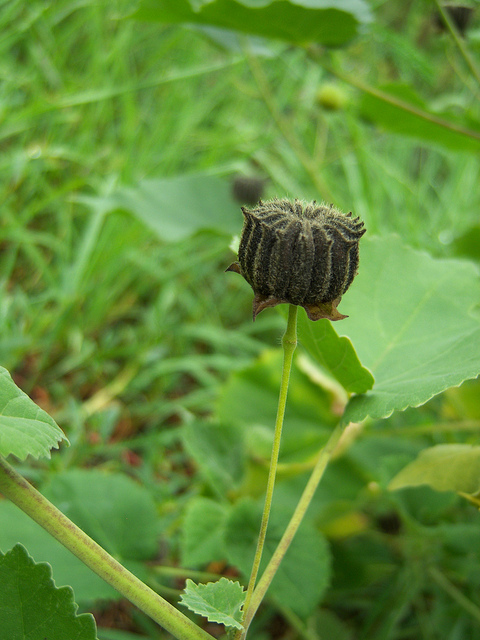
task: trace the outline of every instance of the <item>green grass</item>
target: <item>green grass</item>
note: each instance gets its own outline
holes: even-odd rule
[[[227,52],[194,29],[145,24],[124,18],[122,3],[14,1],[0,3],[0,199],[2,203],[0,225],[0,363],[12,372],[17,383],[59,422],[73,444],[50,462],[21,466],[27,476],[37,481],[62,468],[97,465],[124,470],[140,479],[162,503],[161,515],[172,538],[171,559],[175,562],[180,510],[192,495],[204,490],[179,442],[175,427],[210,414],[227,375],[252,362],[265,348],[278,345],[283,320],[270,311],[251,324],[251,294],[244,282],[223,272],[232,260],[227,238],[204,232],[174,244],[164,243],[125,211],[105,214],[85,205],[85,196],[106,197],[119,185],[134,185],[141,179],[204,171],[230,179],[235,173],[255,173],[267,178],[266,195],[327,200],[364,218],[369,234],[396,232],[408,243],[440,256],[452,254],[450,242],[478,222],[480,167],[475,154],[455,153],[376,130],[357,117],[358,92],[340,82],[351,103],[346,111],[327,113],[316,102],[317,89],[331,78],[302,50],[275,44],[276,57],[256,57],[246,50]],[[448,624],[452,637],[480,638],[478,621],[467,615],[460,596],[439,577],[436,562],[456,575],[455,556],[443,548],[428,549],[424,529],[403,512],[405,528],[393,543],[384,544],[389,534],[376,524],[364,550],[355,536],[345,542],[342,552],[351,559],[366,552],[374,567],[357,591],[344,590],[341,565],[325,604],[364,634],[343,637],[390,639],[442,637],[442,625]],[[466,71],[445,36],[424,38],[422,47],[413,44],[431,15],[423,5],[405,14],[379,2],[377,24],[370,38],[360,38],[345,52],[334,52],[332,60],[373,83],[398,74],[428,97],[472,106],[470,85],[463,81]],[[448,419],[461,421],[469,417],[462,393],[455,390],[418,411],[408,411],[375,428],[400,442],[397,428]],[[391,513],[392,503],[371,496],[359,501],[371,522]],[[475,602],[478,569],[466,580],[466,566],[458,566],[458,585]],[[460,507],[447,513],[453,521],[478,517]],[[318,637],[273,630],[271,611],[268,637]],[[383,570],[397,573],[381,599]],[[456,430],[432,437],[434,442],[460,439]],[[291,629],[301,626],[288,611],[283,613]],[[136,628],[161,638],[142,621]],[[132,452],[141,457],[143,464],[137,467]]]

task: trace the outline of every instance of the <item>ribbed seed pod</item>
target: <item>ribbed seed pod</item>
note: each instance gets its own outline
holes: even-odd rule
[[[358,243],[366,230],[360,218],[353,218],[351,213],[346,215],[332,207],[314,202],[306,204],[298,200],[276,199],[266,202],[260,201],[256,207],[250,210],[243,208],[244,222],[237,260],[226,271],[234,271],[242,275],[251,286],[255,294],[253,309],[254,319],[262,309],[284,303],[303,306],[311,320],[323,318],[337,320],[347,317],[339,313],[336,307],[351,284],[357,272],[359,259]]]

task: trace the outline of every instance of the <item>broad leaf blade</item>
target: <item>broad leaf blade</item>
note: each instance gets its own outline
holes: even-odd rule
[[[361,395],[353,396],[348,403],[343,420],[358,422],[369,416],[376,418],[388,417],[393,411],[421,405],[437,394],[480,374],[480,318],[472,312],[480,297],[480,284],[477,270],[472,264],[455,260],[439,260],[404,246],[398,238],[391,236],[366,240],[362,245],[362,258],[359,275],[347,294],[350,317],[342,322],[339,329],[351,338],[362,363],[372,371],[376,381],[373,390]]]
[[[187,424],[182,430],[183,441],[186,449],[216,493],[223,495],[239,486],[243,479],[246,465],[246,456],[244,435],[240,428],[229,423],[221,424],[211,421],[198,421]]]
[[[50,416],[36,405],[26,394],[17,387],[6,369],[0,366],[0,455],[6,456],[13,455],[23,461],[29,454],[36,458],[43,456],[50,457],[50,450],[58,447],[62,440],[68,441],[61,430]]]
[[[371,21],[371,15],[367,4],[361,0],[213,0],[207,2],[183,0],[142,0],[135,17],[140,19],[168,23],[180,23],[205,24],[239,31],[244,33],[279,39],[295,43],[315,42],[330,46],[338,46],[344,44],[357,35],[359,24]]]
[[[54,504],[59,505],[63,513],[107,550],[118,558],[134,560],[149,560],[158,552],[159,522],[155,502],[148,490],[125,475],[117,473],[106,473],[96,470],[75,469],[56,475],[50,486],[43,492]]]
[[[0,549],[5,551],[19,542],[28,549],[38,562],[48,562],[52,567],[56,583],[60,585],[68,584],[74,589],[76,601],[83,604],[99,600],[105,601],[118,599],[120,595],[114,589],[98,576],[39,525],[11,502],[4,500],[0,502],[0,523],[8,523],[8,526],[0,526]]]
[[[180,602],[196,613],[205,617],[210,621],[223,624],[227,627],[232,627],[238,629],[242,629],[241,620],[241,609],[243,605],[245,594],[242,586],[237,582],[232,581],[222,577],[219,581],[210,583],[197,585],[191,580],[187,578],[185,592],[182,594]]]
[[[438,491],[454,491],[474,495],[480,491],[480,446],[475,446],[464,444],[448,444],[434,446],[421,452],[417,458],[398,473],[389,484],[389,489],[393,490],[411,486],[416,486],[426,484]]]
[[[48,638],[67,638],[73,640],[96,640],[96,626],[92,614],[76,615],[77,607],[74,601],[73,590],[69,587],[57,588],[52,578],[51,567],[45,563],[36,564],[22,545],[18,544],[4,555],[0,552],[0,634],[2,638],[13,640],[44,640]]]
[[[223,539],[225,521],[227,514],[227,510],[225,506],[208,498],[200,497],[191,499],[188,505],[182,529],[181,552],[182,566],[194,567],[209,563],[214,560],[223,560],[226,556]]]
[[[370,121],[391,132],[412,137],[444,146],[453,150],[480,151],[480,122],[466,123],[453,118],[450,114],[433,112],[426,104],[409,86],[393,83],[380,87],[377,91],[363,94],[360,110],[363,116]]]
[[[345,337],[339,337],[329,320],[309,321],[303,309],[298,316],[298,334],[300,343],[314,360],[328,371],[347,391],[358,394],[363,393],[371,389],[374,383],[374,379],[372,375],[360,362],[351,341]]]
[[[108,474],[95,470],[72,470],[54,475],[49,486],[43,489],[43,493],[76,524],[140,578],[146,578],[144,562],[153,559],[158,552],[159,520],[155,501],[147,490],[126,476],[119,474]],[[98,599],[115,599],[119,597],[118,593],[88,568],[70,552],[10,502],[0,500],[0,523],[8,522],[8,526],[0,526],[0,548],[7,549],[17,542],[24,544],[38,560],[47,561],[52,565],[57,580],[74,588],[77,600],[83,603]]]
[[[124,209],[131,212],[156,234],[159,238],[169,241],[177,241],[205,229],[228,235],[237,234],[242,223],[240,207],[233,199],[228,182],[210,175],[196,174],[169,178],[144,180],[134,187],[124,187],[112,194],[111,203],[112,208]]]

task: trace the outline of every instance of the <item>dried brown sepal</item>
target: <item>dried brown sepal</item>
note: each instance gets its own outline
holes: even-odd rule
[[[340,302],[341,298],[340,298],[332,302],[326,303],[320,303],[316,305],[304,305],[305,310],[310,320],[315,321],[324,318],[333,321],[340,320],[348,317],[347,315],[343,315],[337,310],[337,306]],[[267,308],[276,306],[280,304],[288,303],[288,301],[275,298],[266,298],[258,294],[256,294],[253,301],[253,320],[255,320],[257,315],[262,311]],[[236,269],[228,269],[232,271]]]
[[[236,261],[230,265],[225,270],[225,272],[229,272],[229,271],[237,273],[240,275],[242,275],[240,266],[239,262]]]

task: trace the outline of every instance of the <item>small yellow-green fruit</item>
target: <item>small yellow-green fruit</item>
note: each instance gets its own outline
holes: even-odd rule
[[[332,83],[324,83],[319,89],[316,96],[317,102],[322,108],[328,111],[338,111],[344,109],[348,103],[348,96],[344,90],[336,84]]]

